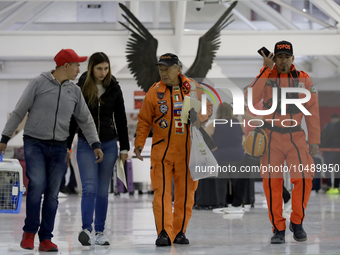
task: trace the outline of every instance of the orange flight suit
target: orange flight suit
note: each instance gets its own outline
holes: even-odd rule
[[[191,141],[190,138],[190,126],[181,122],[181,113],[184,96],[189,96],[201,100],[201,96],[204,92],[201,85],[195,81],[180,74],[181,84],[178,86],[167,86],[161,81],[153,85],[146,94],[142,107],[138,115],[138,119],[135,142],[135,147],[143,146],[152,126],[153,130],[153,136],[151,154],[151,180],[154,193],[153,208],[158,236],[164,228],[170,238],[172,243],[176,236],[181,231],[185,233],[187,225],[191,216],[194,203],[194,196],[198,182],[192,180],[188,166],[189,165]],[[212,103],[207,102],[207,115],[197,114],[202,124],[207,121],[212,112]],[[172,179],[174,179],[174,210],[172,213]]]
[[[277,121],[266,121],[270,126],[265,125],[269,140],[267,150],[260,160],[262,166],[269,166],[276,167],[284,166],[284,160],[290,172],[291,181],[294,185],[292,192],[292,211],[290,221],[296,224],[301,224],[305,216],[305,212],[312,187],[312,180],[314,173],[311,169],[314,165],[314,161],[309,153],[309,149],[306,142],[306,135],[300,126],[303,115],[307,124],[308,134],[308,140],[309,144],[320,144],[320,125],[318,100],[311,80],[308,74],[302,71],[297,71],[292,64],[290,74],[281,74],[277,72],[276,66],[271,70],[267,67],[263,67],[260,73],[250,86],[253,88],[253,102],[257,102],[263,99],[263,109],[270,109],[272,101],[272,89],[274,85],[279,88],[286,87],[294,87],[295,80],[295,87],[305,88],[311,92],[311,99],[306,103],[302,104],[312,115],[304,115],[301,111],[290,113],[287,111],[286,115],[281,115],[280,109],[269,115],[263,116],[263,120],[270,119],[277,119]],[[283,208],[282,210],[283,199],[282,197],[283,173],[278,167],[276,171],[267,172],[262,168],[261,174],[263,178],[263,184],[268,206],[269,217],[272,223],[274,229],[281,231],[286,229],[285,220],[282,216]],[[292,119],[298,123],[296,124],[292,121],[281,123],[283,119]],[[283,125],[299,126],[290,130]],[[305,94],[299,93],[298,98],[304,98]],[[273,122],[276,128],[270,128]]]

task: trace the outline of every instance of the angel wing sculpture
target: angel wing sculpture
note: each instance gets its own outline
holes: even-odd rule
[[[128,41],[126,50],[127,56],[128,67],[136,80],[139,87],[140,87],[146,92],[154,83],[159,81],[160,77],[156,66],[157,62],[157,52],[158,42],[144,26],[130,11],[125,5],[119,3],[120,8],[126,13],[122,15],[131,26],[131,27],[121,22],[118,22],[131,32],[131,36]],[[205,78],[212,65],[216,53],[220,46],[220,32],[234,20],[229,21],[232,16],[231,12],[238,2],[234,1],[230,6],[211,28],[202,36],[200,37],[196,57],[194,62],[191,66],[185,73],[186,77],[199,78]]]

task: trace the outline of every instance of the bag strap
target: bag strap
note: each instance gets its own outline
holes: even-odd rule
[[[297,70],[295,70],[291,71],[291,72],[293,79],[299,79],[299,74],[301,73]]]
[[[293,78],[293,87],[298,87],[299,81],[299,76],[300,72],[298,70],[295,70],[291,71],[291,74]]]

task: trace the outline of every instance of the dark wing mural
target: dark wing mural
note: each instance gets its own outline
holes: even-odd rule
[[[194,62],[191,66],[186,72],[185,75],[194,79],[201,78],[205,78],[209,70],[211,69],[213,61],[216,55],[216,51],[220,48],[220,32],[234,20],[228,22],[232,16],[231,11],[236,5],[238,1],[234,1],[230,6],[218,20],[204,35],[200,37],[196,57]]]
[[[121,7],[127,16],[122,14],[127,21],[133,28],[131,28],[123,23],[118,22],[126,28],[131,32],[131,36],[128,41],[126,50],[128,66],[134,77],[137,81],[137,85],[142,88],[146,92],[156,82],[160,80],[158,69],[156,66],[157,62],[157,58],[156,54],[157,52],[158,42],[143,25],[130,11],[127,7],[120,3],[119,2],[120,9]]]
[[[121,14],[133,28],[131,28],[123,23],[118,22],[131,32],[131,36],[128,41],[127,46],[127,55],[128,67],[137,81],[138,86],[142,88],[146,92],[154,83],[159,81],[160,79],[156,65],[157,63],[157,52],[158,42],[136,17],[131,13],[127,7],[120,3],[119,5],[127,15]],[[230,6],[218,20],[199,40],[199,44],[195,61],[185,74],[187,77],[196,78],[205,78],[212,65],[216,52],[219,48],[220,44],[220,32],[234,20],[229,21],[232,16],[231,12],[238,2],[234,1]]]

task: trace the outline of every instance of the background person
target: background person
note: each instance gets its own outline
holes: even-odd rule
[[[325,148],[340,148],[340,119],[337,113],[332,114],[330,122],[326,123],[321,133],[321,143],[320,147]],[[326,193],[329,194],[339,194],[339,185],[340,183],[339,172],[334,172],[334,182],[332,186],[331,170],[330,167],[326,173],[326,180],[327,184]],[[339,164],[340,152],[332,151],[324,151],[323,154],[324,159],[324,163],[328,165],[332,165]]]
[[[23,236],[20,246],[25,249],[34,250],[34,235],[38,232],[40,242],[39,251],[58,251],[58,246],[51,242],[58,202],[58,194],[61,182],[67,170],[67,138],[69,134],[69,128],[70,120],[73,115],[83,130],[87,139],[91,145],[91,157],[96,158],[97,163],[102,162],[103,156],[94,123],[80,90],[69,80],[74,80],[80,71],[78,63],[86,61],[87,57],[80,57],[71,49],[62,49],[55,57],[56,69],[48,72],[44,72],[39,76],[32,79],[24,91],[9,119],[3,131],[0,146],[0,153],[5,151],[7,142],[28,111],[29,112],[27,121],[24,130],[24,147],[26,166],[26,175],[29,180],[26,203],[26,216]],[[43,193],[44,197],[41,209],[41,202]]]
[[[77,194],[77,193],[76,189],[78,184],[77,183],[75,175],[75,173],[71,160],[72,149],[69,150],[68,159],[68,169],[70,169],[70,174],[69,179],[67,185],[66,184],[66,178],[67,172],[61,182],[60,191],[62,193],[67,197],[67,194]],[[59,194],[60,196],[60,193]]]
[[[91,236],[93,219],[95,214],[94,226],[95,230],[95,244],[102,245],[111,245],[104,233],[105,223],[107,214],[109,185],[111,180],[115,163],[118,156],[117,137],[119,138],[120,148],[120,157],[124,164],[128,156],[129,142],[126,115],[123,96],[122,92],[117,80],[111,73],[111,68],[109,59],[105,53],[101,52],[95,52],[89,59],[87,72],[83,73],[78,82],[95,123],[105,157],[101,163],[96,164],[91,152],[91,147],[85,137],[81,126],[78,132],[77,160],[82,184],[82,199],[81,203],[82,223],[82,230],[79,234],[78,239],[82,245],[86,246],[91,245]],[[72,121],[71,132],[74,133],[76,126],[76,122]],[[69,147],[70,147],[74,136],[69,136]]]
[[[212,152],[221,167],[235,166],[238,171],[245,153],[242,145],[243,135],[243,131],[240,125],[230,125],[230,120],[238,124],[238,119],[233,116],[233,107],[224,101],[223,104],[218,106],[216,113],[216,119],[221,119],[228,120],[228,124],[217,124],[214,128],[212,122],[207,129],[211,130],[212,137],[218,149]],[[228,184],[230,179],[232,187],[232,194],[233,200],[228,202],[232,205],[223,209],[224,213],[244,213],[244,209],[242,208],[245,185],[244,179],[239,176],[230,172],[225,173],[221,172],[215,180],[216,195],[218,208],[227,206]]]
[[[293,236],[296,241],[307,241],[307,235],[303,228],[302,223],[305,217],[305,212],[312,187],[312,180],[314,173],[309,169],[315,164],[311,156],[317,154],[320,141],[320,130],[319,109],[317,95],[308,74],[302,71],[296,70],[293,64],[294,59],[292,43],[285,41],[280,41],[275,44],[274,53],[270,53],[267,58],[262,51],[263,61],[263,67],[259,74],[250,86],[253,90],[253,102],[257,102],[263,100],[263,109],[271,109],[273,97],[272,88],[277,87],[279,96],[282,87],[298,87],[307,89],[311,94],[310,100],[302,105],[312,114],[306,116],[294,105],[287,105],[286,115],[281,115],[281,103],[278,97],[278,104],[273,106],[276,110],[271,114],[263,116],[263,120],[270,119],[277,119],[273,126],[266,121],[264,127],[269,139],[268,148],[265,153],[261,158],[261,164],[264,166],[283,166],[285,159],[288,166],[292,165],[296,167],[303,166],[304,171],[290,171],[291,181],[294,185],[292,192],[292,210],[289,229],[295,234]],[[263,180],[263,184],[268,206],[269,217],[272,224],[274,234],[271,239],[271,243],[278,244],[285,242],[285,219],[282,215],[282,198],[283,176],[282,172],[267,172],[262,174]],[[282,121],[286,119],[293,119],[298,124],[295,127],[287,128],[282,125]],[[309,149],[307,145],[304,131],[301,127],[301,121],[304,116],[308,130],[308,135]],[[305,94],[289,93],[288,97],[299,98],[304,98]],[[290,121],[288,125],[293,125],[294,121]]]
[[[151,153],[151,180],[154,193],[153,208],[158,237],[155,244],[158,246],[170,246],[172,242],[180,244],[189,244],[189,240],[185,237],[186,228],[191,217],[195,191],[197,188],[197,181],[192,180],[188,166],[189,165],[191,141],[190,138],[190,125],[181,122],[181,113],[184,96],[189,96],[201,100],[201,96],[204,92],[200,89],[201,85],[191,79],[184,76],[179,65],[179,61],[178,56],[168,53],[161,56],[158,63],[158,67],[161,81],[153,85],[146,94],[143,104],[138,116],[138,120],[135,143],[135,153],[138,159],[143,160],[141,153],[151,127],[153,128],[153,137]],[[207,101],[207,115],[198,114],[198,117],[194,125],[198,127],[206,122],[212,111],[212,104]],[[172,178],[174,181],[174,212],[172,212]]]

